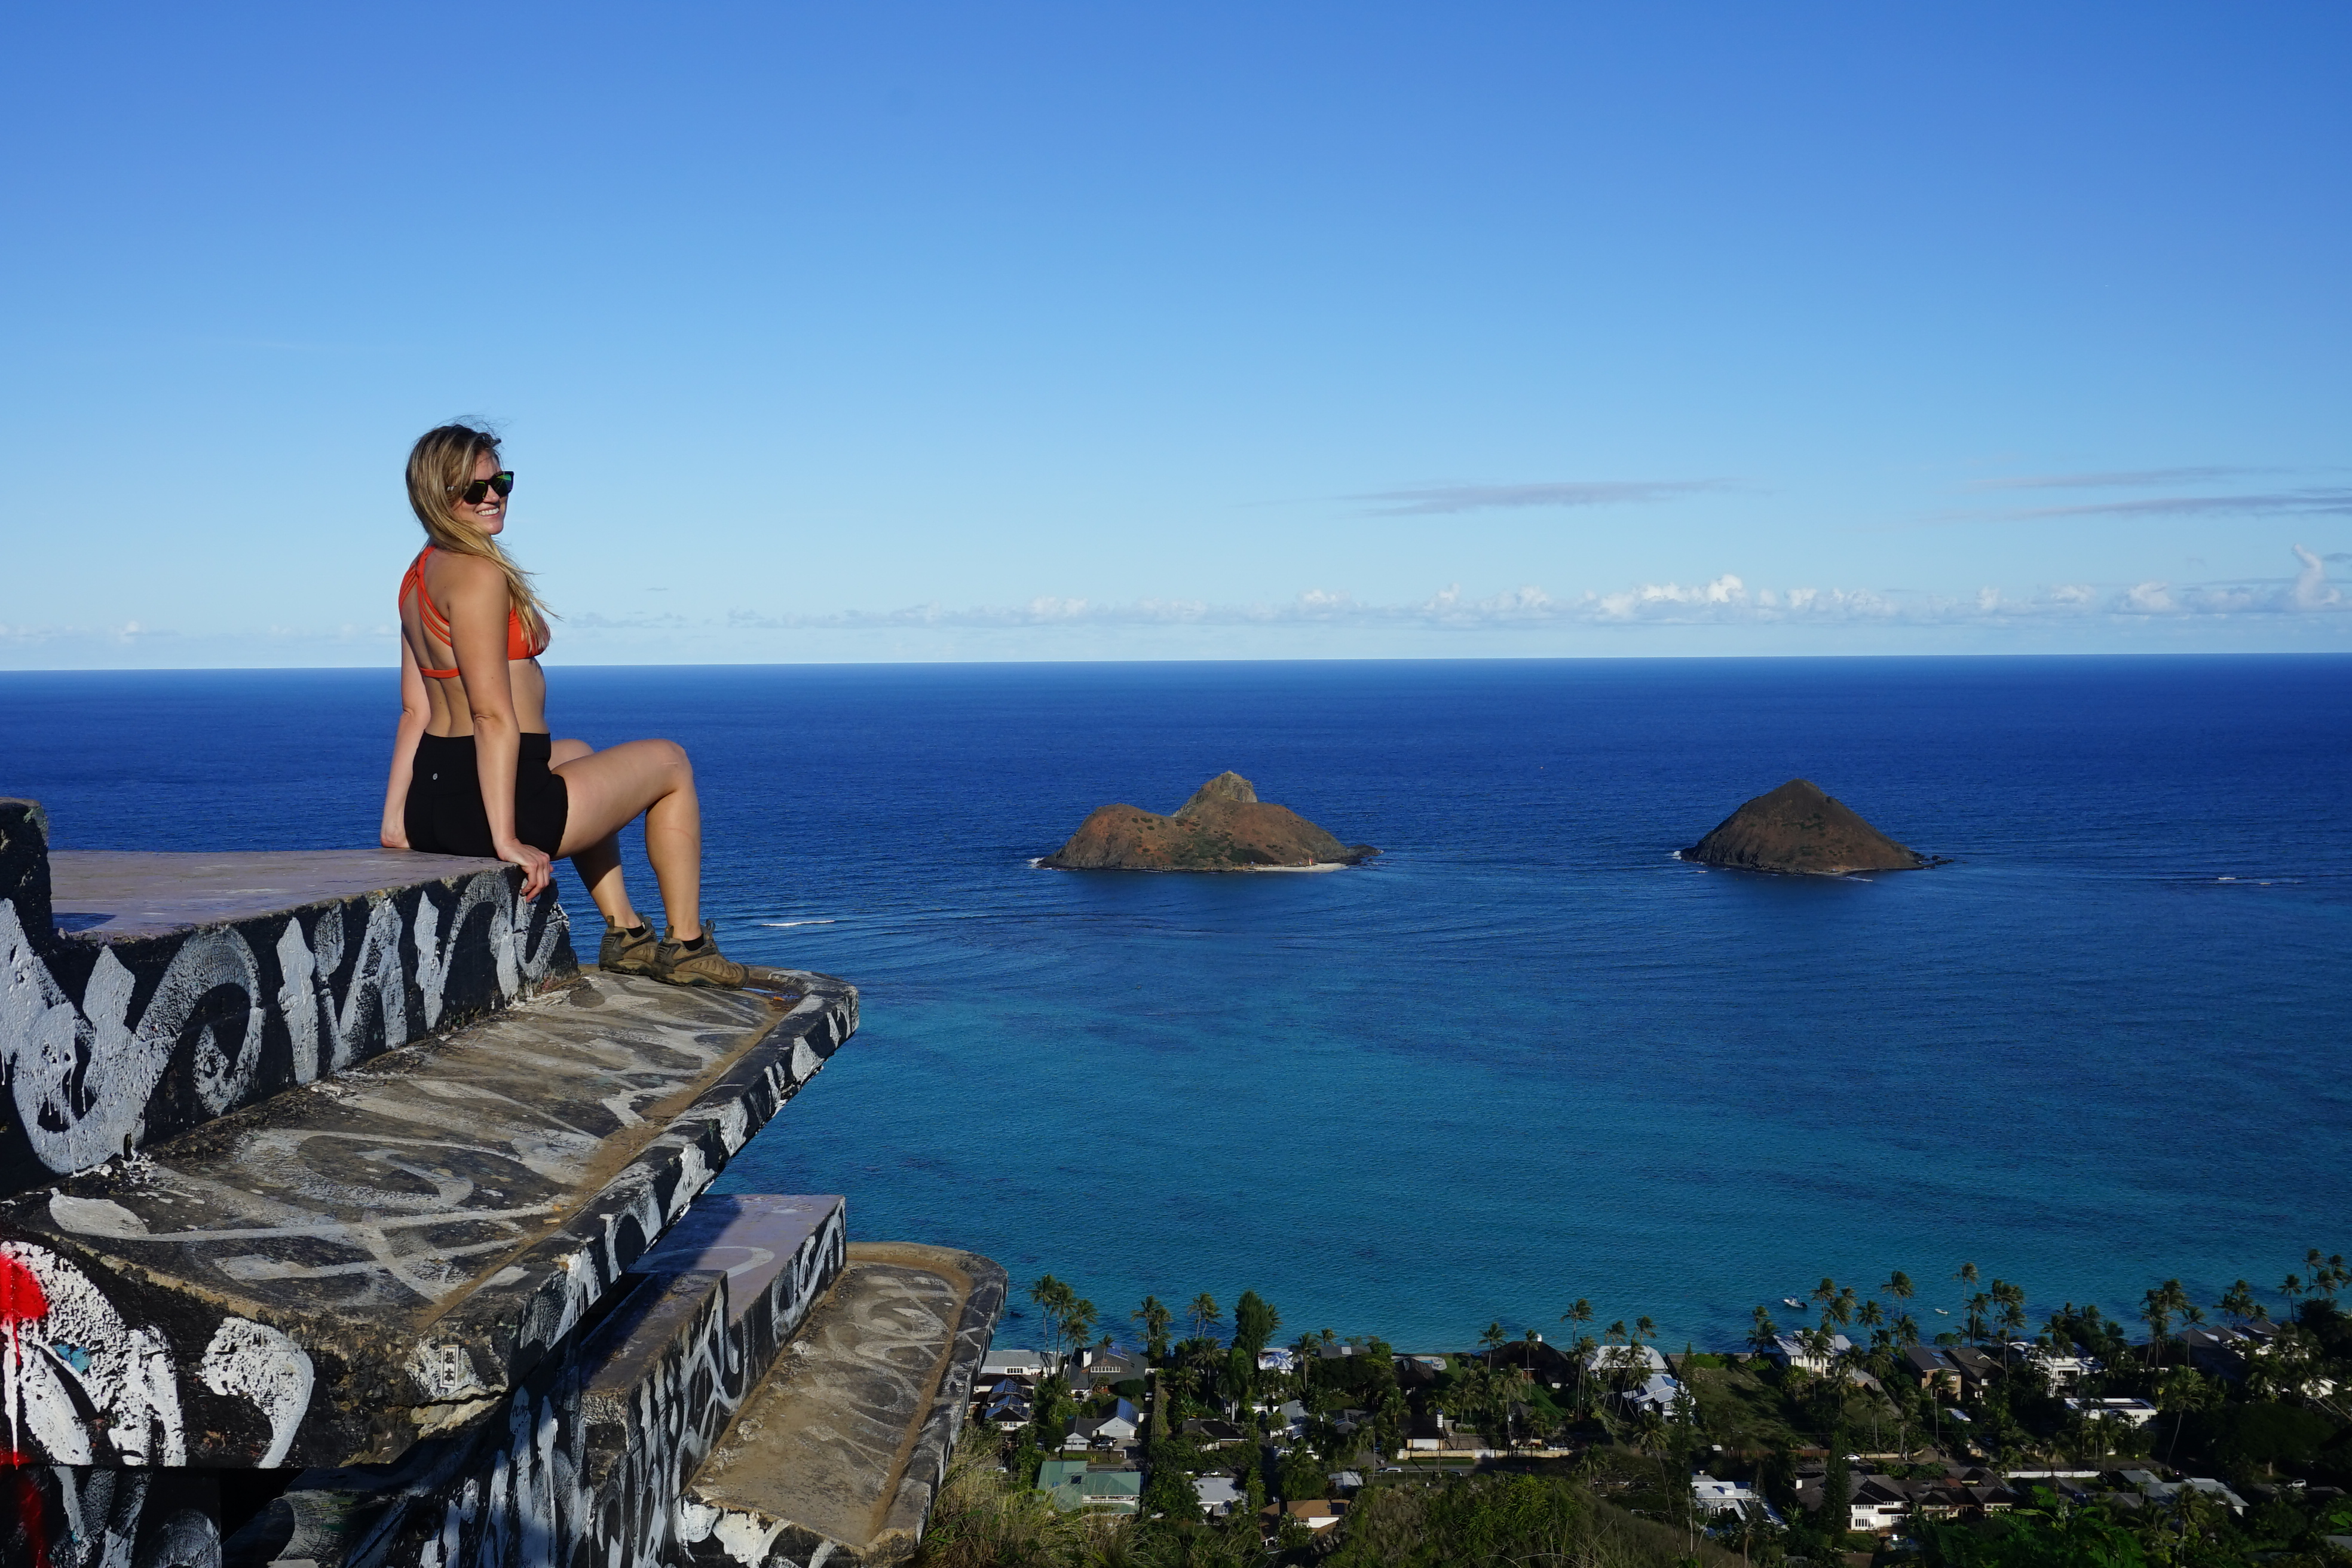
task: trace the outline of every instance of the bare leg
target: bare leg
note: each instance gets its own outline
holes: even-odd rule
[[[595,849],[641,812],[645,814],[647,851],[667,911],[670,932],[683,942],[700,937],[699,907],[700,818],[691,764],[682,747],[663,739],[631,742],[570,759],[559,767],[566,784],[570,810],[560,854],[574,858]]]
[[[627,895],[622,868],[617,829],[602,839],[577,851],[571,857],[573,867],[609,927],[630,930],[643,923]],[[565,764],[593,753],[593,748],[577,738],[554,741],[551,747],[551,768],[560,773]],[[567,776],[567,798],[572,785]]]

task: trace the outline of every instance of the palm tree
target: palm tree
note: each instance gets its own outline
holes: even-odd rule
[[[1188,1310],[1187,1315],[1192,1328],[1194,1339],[1207,1337],[1222,1319],[1222,1313],[1213,1296],[1205,1291],[1195,1296]]]
[[[1492,1321],[1479,1336],[1479,1342],[1490,1364],[1494,1359],[1494,1352],[1509,1342],[1509,1337],[1498,1321]]]
[[[1893,1331],[1896,1343],[1906,1348],[1920,1342],[1920,1331],[1916,1321],[1908,1311],[1897,1313],[1894,1321]]]
[[[2231,1286],[2217,1304],[2217,1309],[2234,1323],[2242,1324],[2253,1317],[2256,1306],[2251,1283],[2241,1278]]]
[[[1137,1310],[1130,1314],[1131,1320],[1139,1324],[1145,1335],[1147,1359],[1151,1362],[1164,1361],[1168,1352],[1167,1334],[1173,1315],[1155,1296],[1147,1294]]]
[[[1880,1292],[1900,1301],[1906,1301],[1914,1296],[1914,1286],[1907,1274],[1900,1270],[1892,1271],[1889,1279],[1880,1289]]]
[[[2165,1358],[2173,1309],[2170,1296],[2160,1287],[2146,1291],[2139,1315],[2149,1330],[2149,1352],[2152,1363],[2160,1365]]]
[[[2018,1333],[2021,1333],[2028,1321],[2024,1305],[2024,1292],[2021,1287],[1995,1279],[1989,1293],[2000,1309],[2000,1323],[2003,1332],[2003,1363],[2007,1364],[2011,1343]]]
[[[1759,1305],[1753,1311],[1750,1331],[1746,1342],[1759,1355],[1769,1354],[1777,1346],[1778,1333],[1777,1326],[1765,1306]]]
[[[1656,1325],[1649,1316],[1643,1315],[1637,1319],[1635,1326],[1635,1332],[1640,1342],[1645,1343],[1654,1342],[1657,1334]]]
[[[1061,1348],[1066,1331],[1066,1314],[1068,1307],[1076,1300],[1073,1289],[1048,1273],[1034,1282],[1028,1293],[1030,1300],[1039,1307],[1045,1320],[1051,1346],[1057,1353]]]

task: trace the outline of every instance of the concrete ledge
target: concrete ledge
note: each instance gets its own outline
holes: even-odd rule
[[[591,973],[563,989],[441,1041],[394,1050],[347,1073],[206,1123],[163,1148],[0,1203],[0,1269],[38,1310],[11,1328],[3,1392],[18,1450],[35,1461],[107,1466],[272,1467],[389,1462],[421,1440],[470,1429],[497,1412],[755,1133],[856,1027],[856,992],[841,981],[803,973],[807,994],[781,1015],[771,999]]]
[[[0,1068],[10,1095],[0,1106],[0,1194],[20,1192],[113,1158],[524,998],[576,969],[564,914],[552,891],[520,906],[520,871],[496,862],[374,850],[245,855],[48,853],[46,819],[34,803],[0,799]]]
[[[894,1243],[853,1245],[840,1282],[744,1405],[691,1482],[679,1506],[679,1561],[716,1568],[793,1568],[814,1561],[842,1564],[898,1563],[917,1547],[1005,1296],[1006,1276],[989,1259],[950,1248]]]
[[[229,1568],[509,1568],[520,1542],[531,1542],[535,1563],[653,1565],[673,1561],[677,1508],[685,1484],[768,1367],[760,1347],[772,1352],[837,1278],[845,1258],[845,1210],[838,1197],[706,1199],[679,1227],[689,1235],[648,1255],[606,1315],[584,1328],[578,1344],[546,1361],[472,1433],[418,1444],[395,1464],[309,1470],[226,1544]],[[747,1273],[667,1267],[698,1251],[695,1237],[741,1231],[745,1223],[759,1225],[782,1264],[735,1290]]]

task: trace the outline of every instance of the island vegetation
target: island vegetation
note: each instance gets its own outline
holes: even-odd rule
[[[1207,781],[1173,816],[1162,816],[1123,803],[1097,807],[1060,848],[1038,863],[1055,869],[1228,872],[1353,865],[1381,854],[1370,844],[1349,845],[1283,805],[1258,800],[1252,782],[1229,770]]]
[[[1679,852],[1682,858],[1697,864],[1778,874],[1838,876],[1862,872],[1921,868],[1944,862],[1898,844],[1811,782],[1801,777],[1747,802],[1695,845]]]
[[[1590,1300],[1574,1299],[1549,1332],[1490,1324],[1473,1349],[1411,1354],[1370,1335],[1287,1334],[1279,1310],[1254,1291],[1224,1309],[1205,1292],[1177,1309],[1148,1297],[1114,1333],[1093,1304],[1049,1274],[1027,1292],[1044,1348],[994,1354],[919,1560],[960,1568],[1008,1564],[1647,1565],[1915,1563],[1925,1568],[2006,1568],[2078,1563],[2120,1568],[2304,1568],[2352,1563],[2352,1316],[2337,1300],[2352,1279],[2343,1258],[2313,1252],[2273,1290],[2241,1280],[2206,1304],[2170,1279],[2148,1289],[2130,1321],[2072,1301],[2030,1310],[2024,1288],[1966,1264],[1930,1286],[1896,1271],[1873,1288],[1825,1278],[1801,1296],[1757,1308],[1742,1344],[1668,1352],[1647,1316],[1601,1323]],[[1035,1376],[1003,1370],[1034,1353]]]

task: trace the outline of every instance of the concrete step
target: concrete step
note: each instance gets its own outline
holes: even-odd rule
[[[841,1279],[743,1405],[688,1485],[677,1509],[679,1539],[673,1562],[718,1568],[781,1568],[899,1563],[918,1545],[1006,1294],[1005,1272],[985,1258],[947,1247],[887,1243],[852,1245]]]
[[[544,1365],[474,1433],[418,1445],[396,1465],[308,1471],[227,1544],[231,1568],[488,1568],[511,1561],[517,1542],[533,1542],[534,1561],[656,1567],[671,1559],[681,1489],[777,1353],[837,1277],[845,1261],[844,1205],[837,1196],[706,1196],[631,1273],[609,1314],[583,1332],[577,1347]]]
[[[806,993],[798,999],[677,988],[594,973],[446,1037],[406,1047],[210,1121],[148,1152],[0,1202],[0,1296],[14,1310],[1,1393],[17,1451],[34,1461],[105,1467],[291,1467],[388,1463],[422,1440],[468,1432],[508,1403],[735,1154],[856,1027],[855,988],[824,975],[776,972]]]
[[[509,1005],[576,971],[564,912],[551,890],[520,904],[520,872],[499,862],[376,850],[252,854],[48,852],[47,820],[34,802],[0,799],[0,1067],[13,1103],[0,1105],[0,1194],[19,1193],[163,1140],[224,1114]]]

